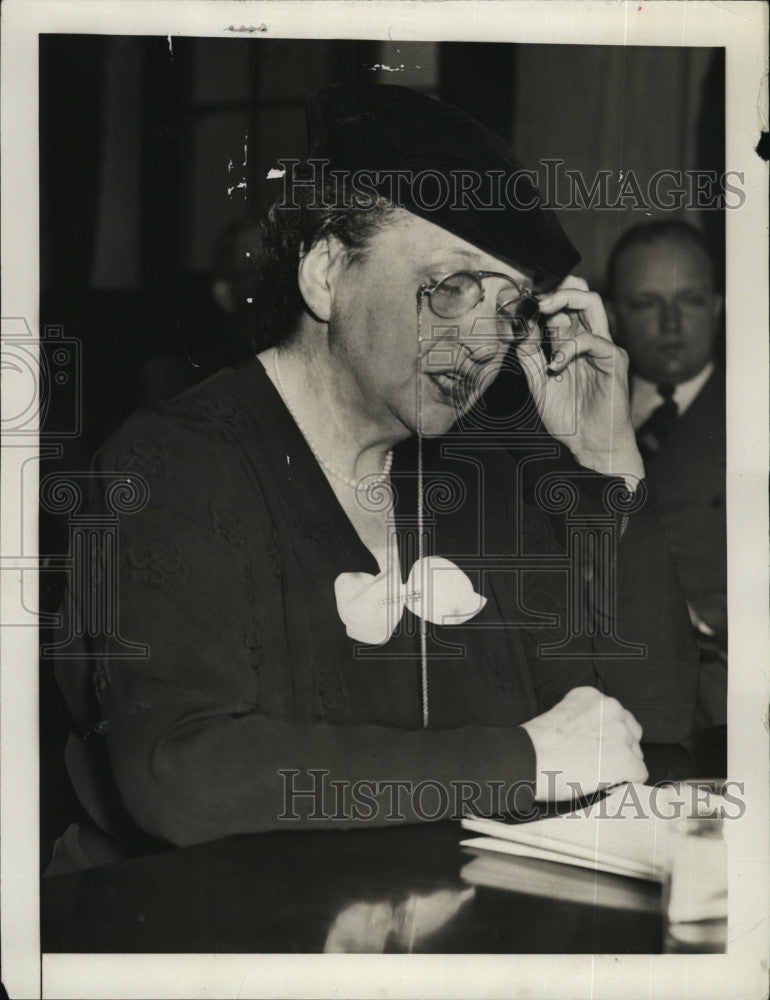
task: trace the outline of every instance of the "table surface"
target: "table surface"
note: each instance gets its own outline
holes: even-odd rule
[[[471,953],[658,953],[664,948],[660,885],[531,859],[505,859],[493,867],[459,844],[469,836],[457,823],[445,822],[365,830],[288,832],[238,836],[44,880],[41,892],[41,930],[43,952],[316,952],[329,951]],[[648,747],[646,757],[653,781],[691,777],[724,776],[725,735],[723,730],[689,747]]]

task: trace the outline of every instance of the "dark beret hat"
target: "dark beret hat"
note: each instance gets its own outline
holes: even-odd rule
[[[382,179],[370,185],[404,208],[428,220],[511,265],[533,270],[537,284],[557,281],[570,272],[581,258],[550,209],[545,209],[530,176],[501,139],[462,110],[405,87],[374,84],[341,84],[322,87],[309,96],[306,107],[309,158],[328,161],[331,170],[378,172]],[[407,183],[392,180],[398,172],[408,172]]]

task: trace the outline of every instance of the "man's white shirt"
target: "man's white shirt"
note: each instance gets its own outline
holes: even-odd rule
[[[634,375],[631,379],[631,419],[634,430],[638,429],[652,413],[656,409],[664,402],[663,398],[658,391],[658,384]],[[677,384],[674,391],[673,400],[677,405],[678,415],[682,415],[694,401],[714,370],[714,362],[709,362],[698,374],[691,379]]]

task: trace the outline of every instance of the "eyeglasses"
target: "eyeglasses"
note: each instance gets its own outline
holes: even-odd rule
[[[462,270],[445,275],[432,285],[422,284],[418,290],[418,302],[426,295],[431,310],[435,315],[446,319],[459,318],[474,309],[484,298],[483,279],[492,277],[505,279],[509,286],[500,294],[509,293],[501,302],[499,295],[496,310],[496,319],[503,324],[502,334],[513,339],[527,334],[529,325],[539,317],[539,305],[529,292],[508,275],[492,271],[468,271]]]

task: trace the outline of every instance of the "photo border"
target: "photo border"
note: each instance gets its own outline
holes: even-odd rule
[[[726,48],[726,170],[743,171],[746,203],[726,214],[727,487],[730,656],[728,774],[745,784],[746,814],[729,825],[729,941],[726,955],[558,955],[462,956],[304,955],[40,955],[39,914],[39,783],[36,573],[22,544],[19,512],[36,524],[36,485],[22,501],[17,467],[34,455],[35,441],[4,433],[0,554],[0,621],[13,623],[0,629],[0,772],[2,977],[10,997],[276,997],[327,996],[391,997],[559,997],[568,981],[571,997],[759,997],[767,995],[768,885],[768,608],[767,510],[768,400],[767,164],[754,153],[762,128],[766,130],[768,6],[761,2],[601,2],[498,2],[351,2],[328,0],[309,2],[174,0],[121,3],[110,0],[7,0],[2,6],[2,308],[4,337],[14,319],[28,322],[32,352],[39,330],[38,36],[43,33],[141,35],[237,37],[305,38],[311,25],[314,37],[609,45],[722,46]],[[20,387],[3,371],[3,416],[18,412]]]

